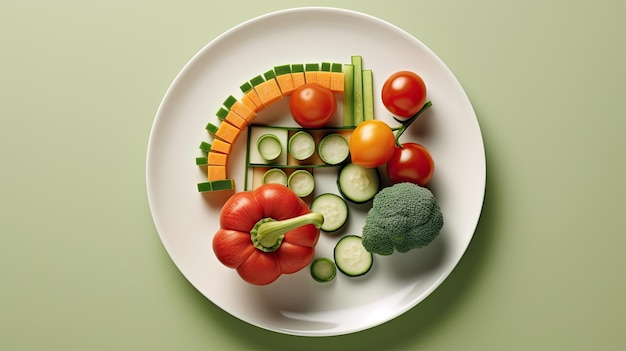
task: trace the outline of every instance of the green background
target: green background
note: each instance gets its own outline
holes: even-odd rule
[[[623,274],[625,237],[624,210],[626,161],[624,131],[626,1],[516,1],[198,1],[151,1],[147,0],[71,1],[0,0],[0,214],[0,350],[321,350],[520,349],[615,350],[624,345],[626,279]],[[402,27],[430,47],[453,71],[471,99],[482,129],[487,159],[487,188],[482,216],[472,243],[454,272],[430,297],[404,315],[373,329],[345,336],[314,338],[287,336],[259,329],[229,316],[197,292],[178,271],[161,245],[149,212],[145,182],[145,159],[150,129],[161,98],[180,69],[203,46],[229,28],[258,15],[285,8],[313,5],[342,7],[374,15]]]

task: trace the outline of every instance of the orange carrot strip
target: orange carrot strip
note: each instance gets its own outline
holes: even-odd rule
[[[237,138],[241,132],[241,130],[234,126],[229,123],[221,123],[218,129],[215,133],[215,136],[226,142],[231,143],[229,144],[234,144]]]
[[[343,64],[339,63],[332,63],[330,70],[330,90],[336,93],[343,93],[344,91],[345,79],[343,71]]]
[[[330,75],[330,90],[334,92],[335,93],[343,93],[344,91],[344,73],[342,72],[331,72]]]
[[[254,111],[255,113],[260,111],[260,109],[258,105],[256,105],[256,104],[248,94],[244,94],[241,99],[242,103],[247,106],[250,110]]]
[[[276,77],[276,80],[278,84],[281,91],[282,95],[288,96],[292,94],[292,93],[295,89],[294,84],[291,73],[287,73],[289,74],[283,74]]]
[[[291,74],[294,85],[294,89],[296,89],[301,86],[307,83],[303,72],[296,72]]]
[[[306,83],[308,84],[311,83],[317,83],[318,80],[317,77],[318,72],[314,71],[305,71],[304,74]]]
[[[307,83],[304,74],[304,65],[300,64],[294,64],[292,65],[291,66],[291,71],[292,79],[294,83],[294,88],[296,89],[301,86]]]
[[[212,151],[207,154],[207,164],[210,165],[226,165],[228,161],[228,154],[219,153],[219,152]]]
[[[207,165],[207,170],[208,180],[210,181],[227,179],[226,172],[226,166],[224,165],[209,165],[208,167]]]
[[[210,150],[226,154],[230,154],[232,149],[232,144],[231,144],[220,139],[214,139]]]
[[[321,71],[317,72],[317,83],[325,87],[330,89],[330,81],[331,79],[330,74],[331,72],[324,71]]]
[[[306,83],[317,83],[319,79],[318,78],[319,64],[315,63],[308,63],[310,64],[305,64],[305,73],[304,71]]]
[[[265,107],[267,107],[272,104],[282,99],[282,94],[275,79],[273,78],[266,81],[259,82],[257,78],[253,84],[254,88],[262,102]]]
[[[240,86],[241,91],[244,93],[245,100],[249,100],[253,102],[256,106],[257,107],[255,111],[256,112],[258,112],[264,108],[263,104],[260,99],[258,95],[250,82],[246,82]]]
[[[283,65],[274,67],[275,77],[281,91],[284,96],[290,96],[295,89],[291,72],[291,65]]]
[[[239,114],[232,110],[230,110],[227,115],[225,119],[225,121],[231,124],[241,130],[245,129],[248,125],[248,121],[239,115]]]
[[[242,118],[249,123],[250,123],[256,118],[257,114],[243,103],[239,101],[237,101],[231,106],[230,110],[238,115]]]
[[[249,108],[244,104],[231,95],[224,101],[223,105],[230,111],[233,111],[246,120],[251,122],[256,117],[256,113]]]

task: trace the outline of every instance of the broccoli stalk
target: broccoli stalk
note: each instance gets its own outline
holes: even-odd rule
[[[431,243],[438,235],[443,225],[443,217],[438,203],[431,191],[424,187],[408,182],[406,183],[398,183],[383,189],[374,197],[372,207],[368,212],[363,230],[362,239],[363,245],[367,251],[381,255],[391,255],[395,251],[403,253],[413,249],[423,247]]]

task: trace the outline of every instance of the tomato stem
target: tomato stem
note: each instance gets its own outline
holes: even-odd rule
[[[285,233],[292,230],[308,224],[312,224],[319,229],[323,223],[324,219],[322,214],[314,212],[284,220],[278,221],[271,218],[265,218],[260,220],[251,231],[251,239],[255,247],[265,252],[269,252],[277,250],[280,246],[284,238]]]
[[[399,141],[400,136],[404,133],[404,132],[421,114],[422,113],[430,107],[432,106],[432,102],[431,101],[427,101],[421,109],[415,114],[405,121],[401,122],[401,126],[391,129],[395,131],[396,131],[395,142],[398,147],[402,147]]]

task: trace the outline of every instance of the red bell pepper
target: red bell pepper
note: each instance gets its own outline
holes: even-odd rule
[[[323,222],[323,215],[311,211],[305,202],[283,184],[265,184],[252,191],[239,192],[230,197],[223,207],[220,216],[220,228],[215,234],[213,240],[213,249],[219,261],[227,267],[235,269],[246,282],[257,285],[265,285],[274,281],[282,274],[294,273],[305,267],[312,261],[320,233],[320,227]]]

